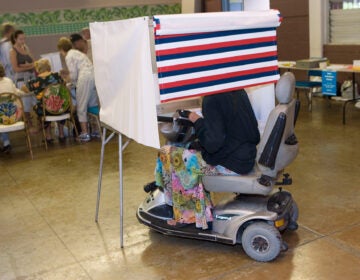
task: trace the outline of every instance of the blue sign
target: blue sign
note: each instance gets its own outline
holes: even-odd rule
[[[332,70],[323,70],[322,73],[322,93],[323,95],[336,96],[337,92],[337,72]]]

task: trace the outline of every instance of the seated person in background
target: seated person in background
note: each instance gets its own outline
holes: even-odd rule
[[[5,77],[5,71],[4,67],[0,62],[0,93],[14,93],[21,96],[22,92],[18,89],[17,89],[15,85],[11,79],[7,77]],[[0,139],[4,147],[0,150],[4,153],[10,153],[11,149],[10,141],[9,137],[7,133],[1,133],[0,135]]]
[[[229,175],[247,174],[252,170],[255,164],[256,152],[256,147],[260,140],[260,136],[256,119],[246,92],[242,90],[227,92],[203,97],[202,110],[203,118],[194,112],[189,113],[189,120],[194,123],[195,131],[198,141],[197,150],[165,145],[160,151],[155,172],[155,182],[149,184],[163,187],[167,203],[173,207],[174,219],[168,224],[185,223],[196,223],[196,227],[208,229],[207,223],[212,221],[211,210],[212,206],[209,193],[204,188],[201,181],[202,175],[218,175],[222,174]]]
[[[32,79],[21,89],[26,92],[32,91],[35,95],[37,100],[37,104],[34,107],[36,113],[39,117],[43,116],[42,99],[44,93],[44,89],[49,85],[54,84],[63,83],[63,81],[59,74],[51,72],[51,67],[49,59],[42,58],[42,59],[35,61],[34,65],[38,75],[36,78]],[[51,144],[54,141],[51,135],[51,127],[50,122],[44,122],[44,126],[46,134],[46,141]],[[59,142],[65,142],[64,129],[65,120],[63,120],[58,122],[59,134]]]

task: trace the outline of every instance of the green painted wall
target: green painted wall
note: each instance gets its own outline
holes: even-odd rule
[[[169,5],[161,4],[156,5],[150,5],[118,7],[73,10],[69,9],[50,11],[35,12],[23,13],[10,13],[0,14],[0,23],[7,22],[11,22],[24,31],[29,36],[34,36],[56,34],[64,34],[77,32],[83,28],[88,26],[89,22],[102,21],[108,21],[124,19],[145,16],[150,16],[158,14],[172,14],[181,13],[181,4],[173,4]]]

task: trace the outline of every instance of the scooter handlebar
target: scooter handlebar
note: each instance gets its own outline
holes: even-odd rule
[[[163,116],[157,116],[157,120],[160,122],[166,122],[170,123],[174,122],[174,121],[180,125],[187,126],[193,126],[193,124],[188,118],[191,111],[185,110],[179,110],[181,109],[177,110],[173,117]]]
[[[180,117],[188,119],[191,112],[192,111],[180,109],[176,111],[178,112],[176,113],[178,113]]]

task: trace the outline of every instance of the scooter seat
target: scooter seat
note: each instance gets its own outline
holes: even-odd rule
[[[212,176],[205,175],[202,179],[205,189],[211,192],[229,192],[236,193],[249,194],[268,195],[272,191],[273,187],[273,181],[270,186],[265,186],[259,183],[258,179],[261,175],[258,171],[254,171],[249,174],[245,175],[233,176],[224,175]]]

